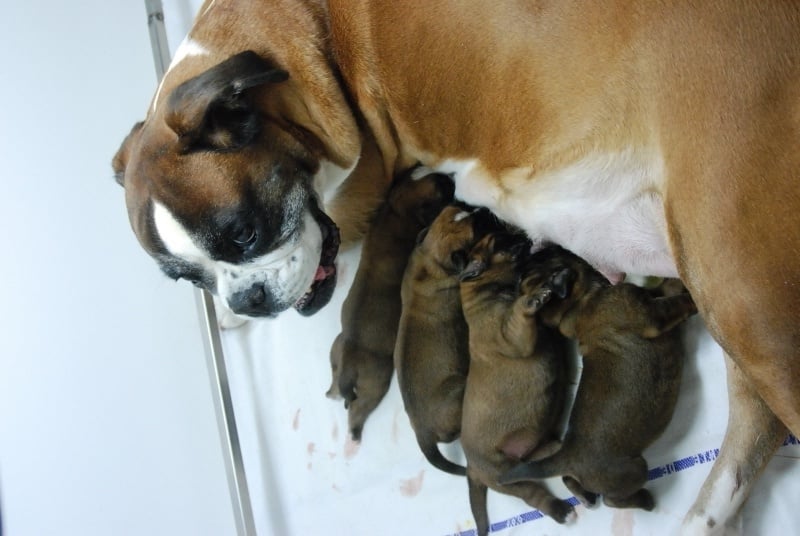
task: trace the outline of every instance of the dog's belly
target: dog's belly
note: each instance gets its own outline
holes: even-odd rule
[[[446,160],[436,167],[453,175],[456,183],[456,196],[468,203],[488,207],[502,219],[525,230],[534,242],[535,247],[550,243],[559,244],[584,258],[612,280],[625,273],[669,277],[677,277],[676,265],[669,246],[661,189],[663,167],[659,156],[647,156],[629,151],[592,155],[561,169],[536,174],[531,168],[514,169],[499,176],[490,176],[477,160]]]

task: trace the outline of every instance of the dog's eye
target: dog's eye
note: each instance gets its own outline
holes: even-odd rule
[[[234,243],[242,247],[246,247],[254,243],[257,237],[256,231],[254,227],[250,225],[246,225],[237,231],[236,231],[232,239]]]

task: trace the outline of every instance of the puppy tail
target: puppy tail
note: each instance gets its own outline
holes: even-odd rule
[[[429,440],[418,438],[418,442],[422,452],[428,461],[435,467],[445,472],[459,476],[466,476],[466,468],[451,461],[445,458],[440,451],[434,439]]]
[[[549,458],[539,461],[520,463],[499,477],[498,483],[502,485],[506,485],[549,478],[561,474],[557,462],[553,463],[554,458]]]

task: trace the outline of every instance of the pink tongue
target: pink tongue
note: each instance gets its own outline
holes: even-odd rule
[[[328,266],[324,267],[322,266],[318,266],[317,270],[314,277],[314,281],[318,281],[323,280],[333,273],[333,266]]]

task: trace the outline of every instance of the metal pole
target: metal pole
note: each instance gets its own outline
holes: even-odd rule
[[[219,432],[225,463],[237,533],[240,536],[256,536],[255,525],[236,423],[228,378],[213,299],[207,291],[198,289],[194,292],[201,323],[204,328],[203,339]],[[164,22],[163,6],[161,0],[145,0],[152,49],[157,78],[159,82],[169,67],[170,57]]]

